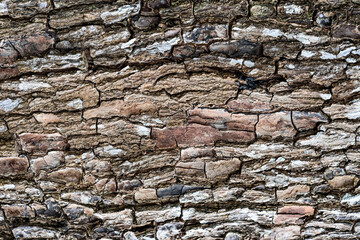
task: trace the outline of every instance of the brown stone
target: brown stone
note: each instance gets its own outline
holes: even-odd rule
[[[100,106],[100,107],[94,109],[86,110],[84,113],[84,117],[85,119],[96,118],[109,118],[115,116],[129,117],[129,116],[147,112],[154,113],[157,109],[155,105],[149,102],[129,103],[122,100],[113,100],[115,101],[102,102]]]
[[[160,149],[169,149],[179,147],[199,146],[206,145],[213,145],[217,141],[244,143],[252,141],[254,138],[254,134],[250,132],[244,131],[219,131],[209,126],[205,126],[197,124],[191,124],[185,127],[180,127],[160,129],[154,128],[150,136],[156,141],[156,146]]]
[[[221,42],[217,42],[210,45],[209,49],[213,52],[218,53],[222,53],[228,56],[229,57],[234,57],[255,56],[261,56],[262,52],[262,48],[261,44],[257,44],[249,41],[243,40],[235,40],[237,41]]]
[[[20,39],[21,40],[12,41],[12,44],[17,51],[21,54],[21,57],[38,56],[40,56],[48,50],[53,47],[56,38],[48,33],[42,33],[44,34],[39,34],[28,36],[26,36]]]
[[[8,79],[20,75],[20,72],[17,67],[11,66],[13,67],[5,68],[0,68],[0,80]]]
[[[43,170],[55,168],[65,161],[65,157],[63,152],[53,151],[54,152],[49,152],[46,156],[31,160],[30,162],[31,164],[31,168],[33,172],[37,173],[41,170]]]
[[[24,218],[35,217],[35,213],[33,209],[30,207],[26,205],[3,205],[2,207],[7,218]]]
[[[11,42],[5,42],[0,48],[0,65],[6,64],[10,64],[14,63],[14,62],[19,56],[18,52],[14,49],[10,43]]]
[[[211,157],[215,157],[216,153],[214,149],[208,148],[189,148],[181,150],[181,159],[189,159],[194,158]]]
[[[292,117],[295,127],[298,129],[296,130],[302,131],[311,130],[315,128],[318,123],[328,122],[326,118],[322,116],[320,112],[305,112],[295,111],[292,113]]]
[[[287,226],[289,227],[276,228],[274,229],[275,235],[275,239],[278,240],[296,240],[301,239],[301,230],[300,226]]]
[[[259,93],[251,93],[250,96],[244,95],[239,95],[237,99],[231,100],[227,103],[227,109],[231,112],[235,112],[254,113],[262,113],[271,111],[274,108],[270,105],[271,97],[272,96],[268,95]]]
[[[29,165],[29,163],[26,157],[3,157],[5,158],[0,158],[0,176],[10,176],[22,174],[25,174]]]
[[[38,114],[34,114],[35,120],[45,125],[53,123],[57,123],[61,121],[61,120],[57,115],[50,113],[42,113]]]
[[[310,206],[285,206],[283,207],[278,209],[278,213],[291,214],[300,214],[308,216],[314,215],[314,208]]]
[[[295,136],[296,132],[292,124],[290,112],[279,112],[271,114],[261,115],[260,115],[258,124],[257,124],[256,128],[256,132],[258,136],[265,136],[273,138],[283,137],[284,138],[291,138]]]
[[[48,174],[43,177],[44,176],[40,175],[41,180],[43,178],[48,179],[55,182],[60,183],[66,184],[67,183],[78,183],[81,181],[82,175],[82,170],[79,168],[66,168]]]
[[[49,134],[24,133],[21,133],[16,140],[17,147],[20,152],[24,152],[34,154],[42,153],[42,154],[52,150],[56,150],[61,151],[66,150],[69,146],[67,139],[60,134],[59,133]]]
[[[360,39],[360,33],[359,26],[353,25],[347,24],[349,25],[343,24],[334,28],[333,33],[333,37],[338,38],[345,38]]]
[[[306,185],[295,185],[297,186],[293,186],[286,188],[288,189],[282,190],[277,190],[277,197],[279,200],[283,200],[296,197],[296,196],[300,195],[304,195],[310,192],[310,187]]]
[[[352,175],[348,175],[344,176],[336,176],[332,179],[328,181],[328,183],[332,188],[337,189],[350,189],[356,186],[358,179],[356,176]]]
[[[275,225],[279,225],[296,224],[303,224],[304,222],[304,220],[300,218],[304,217],[304,215],[296,214],[278,214],[276,215],[275,216],[273,222]]]
[[[175,170],[176,175],[181,176],[186,176],[203,177],[205,173],[204,168],[205,165],[204,162],[180,162],[176,165]]]
[[[134,197],[135,197],[135,201],[139,202],[139,203],[143,202],[147,202],[152,201],[157,199],[156,189],[142,189],[138,191],[136,191]]]
[[[193,110],[188,111],[188,123],[196,123],[204,125],[209,125],[218,129],[241,130],[254,131],[254,127],[257,121],[257,116],[255,115],[236,114],[232,114],[222,109],[200,109],[198,108]]]
[[[207,178],[227,177],[228,175],[238,171],[240,170],[241,162],[241,161],[237,159],[233,159],[231,160],[227,160],[215,162],[207,162],[205,166],[205,169]]]

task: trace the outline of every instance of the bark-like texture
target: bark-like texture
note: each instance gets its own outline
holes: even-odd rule
[[[215,0],[211,1],[159,0],[128,1],[122,0],[2,0],[0,7],[0,239],[124,239],[128,240],[219,239],[234,240],[247,239],[280,240],[303,239],[360,239],[360,146],[360,65],[360,0]]]

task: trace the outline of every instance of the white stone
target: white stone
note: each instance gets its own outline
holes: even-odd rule
[[[19,85],[18,84],[18,89],[22,91],[34,90],[40,88],[48,88],[53,87],[47,83],[41,82],[31,81],[27,82],[25,81],[21,81]]]
[[[291,5],[287,5],[283,6],[284,9],[286,14],[293,14],[298,15],[303,13],[304,11],[304,9],[300,6],[292,4]]]
[[[36,239],[40,238],[47,239],[59,239],[60,234],[59,233],[52,230],[46,229],[40,227],[34,226],[19,226],[21,227],[14,228],[12,231],[16,239]]]
[[[3,112],[8,112],[16,108],[22,101],[21,99],[17,99],[13,100],[9,98],[8,99],[2,100],[0,100],[0,110],[5,111]]]
[[[349,48],[348,48],[339,52],[337,56],[339,58],[345,57],[346,56],[350,54],[352,50],[356,49],[355,47],[351,47]]]
[[[284,34],[281,30],[277,29],[271,29],[265,28],[264,30],[263,28],[262,34],[265,36],[275,37],[276,38],[284,35]]]
[[[352,101],[350,106],[346,107],[345,112],[345,117],[349,119],[356,119],[360,118],[360,99],[357,99]]]
[[[82,109],[83,107],[83,101],[79,98],[75,98],[77,99],[72,100],[67,103],[67,106],[77,109]]]
[[[316,54],[310,51],[304,50],[302,50],[301,55],[302,57],[309,58],[315,55]]]
[[[105,24],[112,24],[120,22],[124,20],[128,17],[129,17],[138,13],[140,8],[140,4],[138,2],[137,4],[127,5],[126,5],[119,7],[117,11],[108,12],[110,11],[108,11],[101,14],[100,16],[103,20]]]
[[[8,8],[6,2],[1,2],[0,5],[0,14],[8,14]]]
[[[351,194],[347,193],[348,194],[345,194],[341,201],[342,204],[347,204],[351,206],[359,206],[360,204],[360,194],[353,196]]]
[[[320,58],[324,60],[332,59],[336,59],[338,57],[335,55],[324,51],[320,51],[321,55]]]
[[[150,136],[150,133],[151,129],[147,127],[142,126],[138,126],[137,125],[136,130],[138,134],[138,135],[143,136]]]
[[[332,96],[330,95],[332,94],[320,94],[320,97],[324,100],[330,100]]]
[[[247,60],[243,62],[245,63],[244,64],[245,66],[250,68],[255,66],[254,62]]]
[[[38,5],[40,9],[46,8],[47,6],[47,2],[39,2]]]
[[[115,148],[111,145],[109,145],[104,147],[103,146],[103,151],[113,156],[117,156],[117,155],[125,153],[123,152],[125,151],[119,148]]]

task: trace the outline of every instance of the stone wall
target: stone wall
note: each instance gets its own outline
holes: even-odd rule
[[[172,0],[37,0],[1,0],[0,6],[0,239],[124,239],[129,240],[220,239],[233,240],[248,239],[279,240],[304,239],[360,239],[360,143],[360,65],[360,0]]]

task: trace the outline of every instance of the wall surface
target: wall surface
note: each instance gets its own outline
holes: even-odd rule
[[[1,0],[0,8],[0,239],[122,239],[129,240],[222,239],[231,240],[360,239],[360,64],[360,0],[202,0],[145,0],[141,2],[120,0]]]

